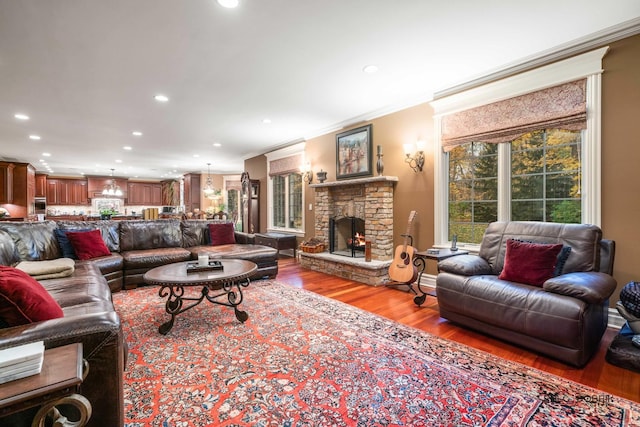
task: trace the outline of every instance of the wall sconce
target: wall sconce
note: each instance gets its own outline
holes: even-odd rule
[[[403,144],[405,155],[405,161],[416,173],[423,170],[424,162],[425,160],[424,151],[426,144],[424,141],[418,141],[414,144]]]
[[[303,180],[308,184],[310,184],[313,180],[313,172],[311,169],[310,162],[307,162],[300,167],[300,172],[301,170]]]

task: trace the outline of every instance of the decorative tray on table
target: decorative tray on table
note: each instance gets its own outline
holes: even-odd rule
[[[197,261],[187,263],[187,273],[188,273],[217,270],[223,270],[223,266],[221,262],[216,260],[210,260],[207,266],[200,266]]]

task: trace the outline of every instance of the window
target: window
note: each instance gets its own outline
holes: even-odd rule
[[[488,224],[497,219],[498,193],[497,171],[498,167],[498,155],[497,144],[479,143],[474,142],[461,145],[452,150],[449,155],[449,238],[456,234],[460,242],[479,243]]]
[[[473,142],[458,146],[449,152],[448,223],[448,236],[450,240],[456,234],[460,242],[479,244],[489,223],[498,220],[540,221],[576,223],[581,222],[581,132],[554,129],[530,132],[498,149],[500,144]],[[503,210],[508,214],[504,217],[498,216],[499,194],[503,195],[500,202],[511,208]],[[510,169],[505,173],[499,173],[499,169],[504,167]]]
[[[302,230],[302,178],[300,173],[290,173],[285,175],[276,175],[272,177],[273,198],[272,209],[273,227],[278,228],[298,230]]]
[[[459,242],[472,250],[480,242],[486,223],[497,220],[521,220],[588,223],[597,225],[601,224],[601,139],[600,132],[602,59],[609,48],[605,47],[559,61],[434,100],[430,103],[434,110],[434,137],[437,148],[434,153],[435,229],[435,246],[447,247],[454,233],[458,234]],[[578,102],[565,97],[565,89],[576,95],[582,91],[583,99]],[[563,92],[560,98],[546,96],[560,93],[558,87]],[[519,103],[524,107],[518,109],[508,108]],[[538,120],[537,114],[552,115]],[[504,127],[503,117],[511,121]]]
[[[268,196],[268,229],[275,231],[282,231],[294,233],[304,233],[304,214],[303,210],[304,202],[303,180],[300,171],[300,167],[304,162],[304,144],[302,143],[266,154],[267,158],[269,180],[267,188]]]

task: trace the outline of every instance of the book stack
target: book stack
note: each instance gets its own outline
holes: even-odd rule
[[[44,345],[43,341],[39,341],[23,345],[6,349],[0,350],[0,384],[37,374],[41,372],[44,356]]]

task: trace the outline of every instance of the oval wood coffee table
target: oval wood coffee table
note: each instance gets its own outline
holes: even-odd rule
[[[222,269],[216,270],[204,270],[187,271],[188,264],[193,266],[195,261],[190,261],[170,264],[154,268],[144,274],[144,283],[161,286],[159,292],[160,297],[168,297],[165,306],[166,312],[171,315],[171,319],[160,326],[158,331],[163,335],[168,333],[173,326],[176,316],[196,306],[205,299],[212,303],[232,307],[238,320],[244,323],[248,318],[248,314],[238,309],[243,300],[242,287],[247,287],[250,282],[249,278],[257,269],[257,265],[251,261],[231,259],[217,260],[222,264]],[[185,296],[185,288],[203,286],[199,297]]]

